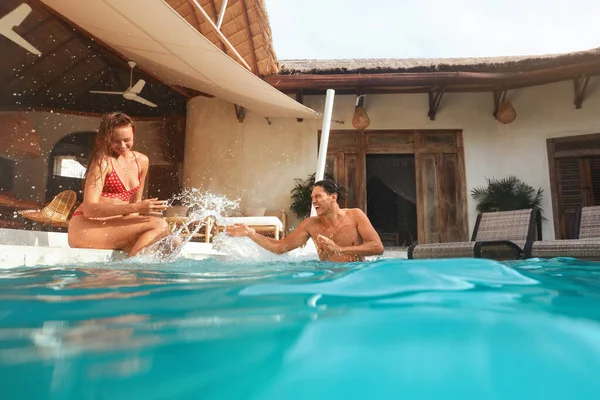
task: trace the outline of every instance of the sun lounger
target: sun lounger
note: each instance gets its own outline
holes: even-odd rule
[[[187,207],[178,206],[169,208],[166,213],[166,219],[172,233],[177,232],[181,236],[186,237],[191,235],[195,238],[201,238],[205,243],[209,243],[215,235],[224,231],[227,226],[240,223],[245,224],[262,234],[271,235],[277,239],[283,238],[285,234],[286,224],[286,217],[285,210],[266,210],[263,208],[257,212],[264,214],[259,216],[229,217],[218,217],[220,218],[208,217],[204,222],[204,226],[195,232],[198,222],[190,223],[190,219],[187,215],[189,211]]]
[[[477,218],[471,240],[467,242],[457,242],[422,244],[414,244],[408,248],[408,258],[413,259],[438,258],[454,258],[467,257],[505,259],[519,259],[529,257],[532,243],[536,238],[541,238],[541,226],[539,213],[532,209],[522,210],[480,213]]]
[[[219,219],[216,223],[216,229],[217,233],[222,232],[225,228],[227,226],[235,224],[245,224],[251,228],[255,229],[258,232],[264,234],[272,234],[275,239],[279,239],[283,237],[284,231],[284,225],[281,219],[275,216],[250,216],[248,217],[226,217]]]
[[[590,260],[600,260],[600,206],[582,207],[576,219],[575,232],[575,239],[535,241],[532,246],[532,257],[541,258],[568,257]]]

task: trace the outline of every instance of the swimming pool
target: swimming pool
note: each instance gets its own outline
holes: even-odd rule
[[[388,259],[373,262],[341,265],[314,261],[253,263],[181,260],[167,264],[124,264],[23,268],[0,271],[0,381],[4,399],[397,399],[529,399],[600,398],[600,382],[596,376],[600,366],[600,264],[567,259],[505,263],[475,259],[420,261]]]

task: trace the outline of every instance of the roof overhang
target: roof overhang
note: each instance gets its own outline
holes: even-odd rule
[[[364,72],[332,73],[313,71],[304,73],[298,72],[267,77],[264,79],[279,90],[290,92],[301,90],[306,94],[310,94],[332,88],[339,91],[359,91],[363,93],[375,93],[398,92],[413,93],[426,92],[433,88],[443,87],[447,91],[463,92],[480,91],[493,91],[499,88],[506,89],[513,89],[551,83],[585,77],[600,75],[600,58],[596,55],[594,60],[578,61],[555,65],[542,66],[526,70],[499,71],[491,68],[487,71],[459,71],[379,72]]]
[[[133,61],[165,83],[197,90],[230,102],[265,117],[278,118],[299,118],[314,119],[321,118],[321,114],[301,104],[256,76],[225,54],[201,34],[163,0],[98,0],[75,3],[71,0],[40,0],[45,4],[97,39]]]

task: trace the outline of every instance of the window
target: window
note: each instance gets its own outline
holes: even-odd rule
[[[14,168],[15,162],[6,158],[0,157],[0,192],[3,191],[10,192],[13,187]]]
[[[54,163],[53,174],[56,176],[84,179],[83,178],[86,172],[86,167],[82,164],[73,156],[55,156],[54,159]]]

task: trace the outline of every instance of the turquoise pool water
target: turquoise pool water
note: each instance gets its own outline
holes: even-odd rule
[[[600,399],[600,264],[570,260],[532,261],[504,264],[486,260],[409,261],[388,259],[369,263],[339,265],[317,262],[225,263],[214,261],[179,261],[168,264],[118,264],[107,266],[27,268],[0,271],[0,381],[3,399],[431,399]]]

